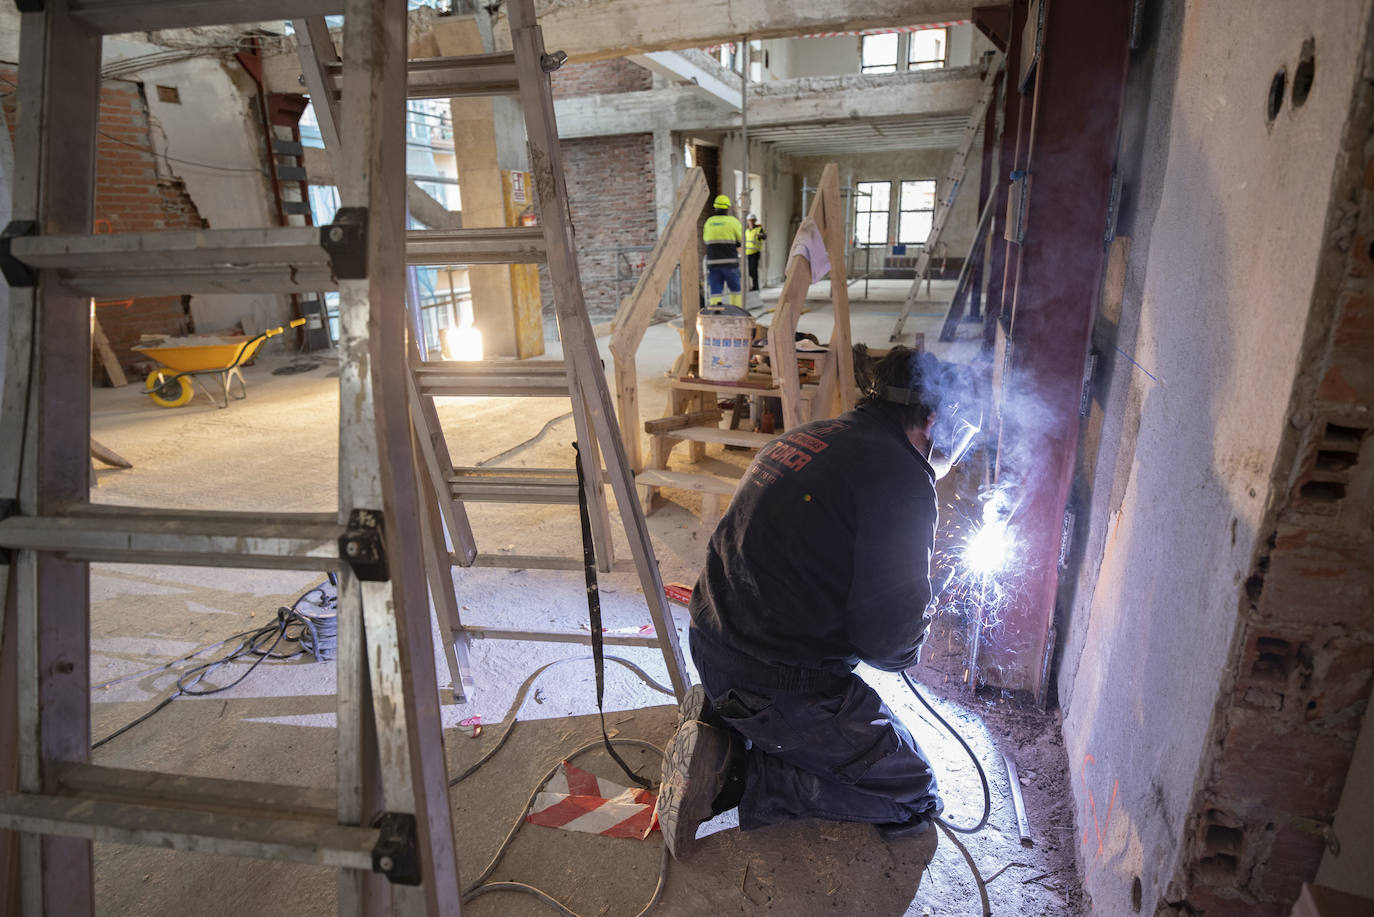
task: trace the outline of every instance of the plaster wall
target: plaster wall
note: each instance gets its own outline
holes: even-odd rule
[[[268,178],[264,168],[263,134],[253,104],[256,88],[247,74],[230,72],[239,65],[213,59],[197,58],[141,71],[137,77],[145,84],[151,134],[160,169],[182,181],[210,230],[264,227],[277,224]],[[290,319],[288,298],[265,293],[251,294],[193,295],[190,312],[199,332],[215,331],[241,323],[250,335]],[[176,88],[180,102],[161,101],[157,86]]]
[[[1181,898],[1178,870],[1207,753],[1216,740],[1217,709],[1235,674],[1229,670],[1248,575],[1267,508],[1277,497],[1275,466],[1308,319],[1335,169],[1370,8],[1369,0],[1316,0],[1303,4],[1267,0],[1241,8],[1219,4],[1159,4],[1148,40],[1149,84],[1123,146],[1123,159],[1139,158],[1127,192],[1131,215],[1117,231],[1132,238],[1120,308],[1099,318],[1095,347],[1105,356],[1099,375],[1095,441],[1084,445],[1092,503],[1080,511],[1084,558],[1061,627],[1065,642],[1058,682],[1079,821],[1080,865],[1097,914],[1130,914],[1134,882],[1147,910]],[[1291,79],[1303,43],[1315,39],[1317,76],[1304,106],[1295,109],[1289,96],[1272,124],[1264,111],[1272,77],[1283,66]]]
[[[859,36],[837,36],[824,38],[786,39],[765,43],[770,52],[770,68],[776,79],[856,73],[860,72]]]

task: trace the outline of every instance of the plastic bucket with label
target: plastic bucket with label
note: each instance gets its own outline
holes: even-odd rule
[[[739,382],[744,380],[748,374],[753,319],[747,316],[742,316],[699,313],[697,320],[698,337],[700,346],[699,375],[702,380],[722,382]]]

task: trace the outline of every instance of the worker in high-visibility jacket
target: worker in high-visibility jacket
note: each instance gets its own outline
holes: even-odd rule
[[[750,280],[750,291],[760,289],[759,272],[759,266],[761,250],[767,237],[765,230],[758,222],[757,217],[752,213],[747,216],[745,232],[745,252],[747,257],[748,273]]]
[[[723,294],[728,290],[729,304],[740,308],[742,302],[739,263],[739,247],[743,240],[743,233],[740,221],[729,213],[731,202],[728,196],[720,194],[713,201],[714,214],[706,219],[703,230],[708,276],[709,305],[721,307]]]

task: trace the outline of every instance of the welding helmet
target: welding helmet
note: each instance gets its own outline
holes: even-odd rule
[[[918,384],[912,389],[889,387],[881,396],[884,400],[900,404],[923,404],[931,407],[933,418],[929,434],[930,449],[927,458],[938,479],[944,477],[967,453],[983,425],[982,412],[977,399],[972,374],[965,366],[942,361],[926,350],[913,353],[912,379],[920,378]]]
[[[714,209],[721,210],[728,210],[731,206],[730,198],[727,195],[721,194],[716,196],[713,202]]]

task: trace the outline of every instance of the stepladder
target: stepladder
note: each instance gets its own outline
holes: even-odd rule
[[[466,507],[473,503],[586,506],[598,569],[636,573],[653,633],[604,635],[605,643],[659,649],[678,697],[688,688],[687,674],[644,516],[635,496],[634,470],[619,431],[582,292],[549,81],[566,56],[546,50],[529,0],[509,4],[512,49],[457,57],[415,60],[409,63],[409,95],[413,98],[460,98],[468,96],[515,96],[526,128],[528,168],[537,212],[536,225],[420,229],[407,232],[406,255],[408,265],[445,267],[500,264],[546,264],[551,282],[563,358],[489,361],[432,359],[410,346],[407,380],[421,493],[424,561],[456,698],[463,699],[476,683],[468,652],[473,638],[585,643],[588,633],[464,622],[454,588],[454,566],[579,571],[584,567],[580,552],[495,551],[480,545]],[[582,476],[568,448],[566,465],[536,468],[495,465],[455,465],[435,399],[493,398],[568,400]],[[304,81],[314,97],[328,99],[340,62],[324,20],[296,21]],[[339,132],[338,112],[330,105],[316,108],[327,151]],[[631,555],[627,561],[616,560],[609,490]]]
[[[890,337],[891,342],[898,342],[919,295],[921,284],[928,280],[932,260],[941,243],[944,230],[967,176],[969,158],[989,107],[992,103],[1004,70],[1004,57],[998,52],[989,52],[979,96],[963,128],[960,142],[953,155],[950,165],[937,189],[938,196],[929,234],[916,259],[913,281]]]
[[[406,4],[397,0],[296,0],[213,5],[178,0],[110,5],[48,0],[23,13],[13,216],[0,241],[0,262],[10,289],[9,352],[0,400],[0,573],[6,598],[0,646],[0,868],[18,875],[0,906],[43,917],[79,917],[95,913],[92,842],[111,841],[337,868],[340,914],[459,914],[460,893],[420,538],[418,493],[408,416],[404,314],[386,306],[404,297]],[[336,513],[290,514],[96,505],[89,501],[91,298],[256,291],[289,294],[317,290],[340,292],[339,496]],[[337,666],[337,769],[335,788],[290,799],[280,784],[115,768],[91,762],[90,567],[92,563],[334,571],[340,579]],[[103,35],[214,24],[225,16],[254,21],[290,15],[345,15],[338,104],[344,114],[339,189],[343,209],[327,227],[277,226],[254,229],[92,234],[93,181]]]

